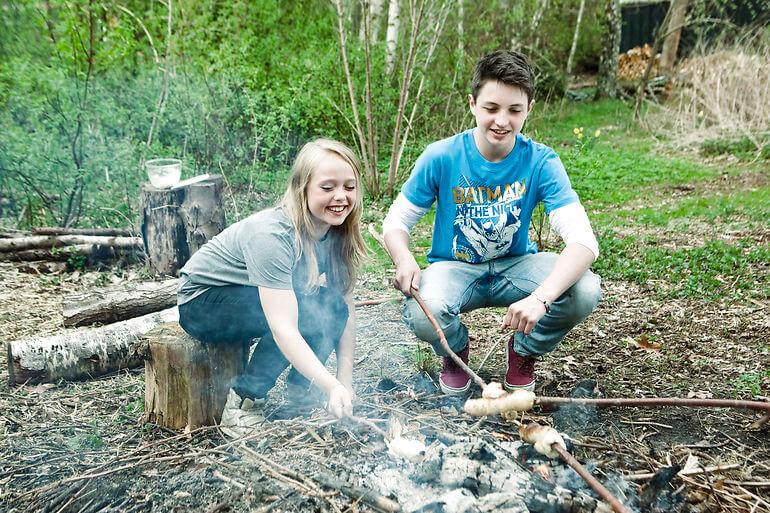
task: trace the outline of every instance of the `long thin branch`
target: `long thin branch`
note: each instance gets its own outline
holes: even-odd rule
[[[559,443],[553,443],[551,446],[568,465],[577,472],[596,493],[611,506],[616,513],[627,513],[630,511],[622,504],[589,472],[565,449],[560,446]]]
[[[350,70],[350,66],[348,58],[345,31],[343,22],[344,16],[341,0],[333,0],[336,8],[337,16],[337,29],[341,54],[351,107],[353,114],[355,126],[356,137],[364,164],[365,170],[371,170],[371,163],[368,156],[369,155],[368,146],[361,125],[356,97]],[[369,191],[375,194],[379,191]],[[366,184],[371,187],[374,184]]]

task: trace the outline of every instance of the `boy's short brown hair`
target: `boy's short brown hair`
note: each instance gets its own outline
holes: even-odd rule
[[[512,50],[502,50],[487,54],[478,60],[475,67],[472,82],[472,97],[476,100],[479,92],[487,81],[496,80],[508,85],[520,87],[527,95],[528,101],[532,101],[535,87],[535,78],[533,66],[527,56],[520,52]]]

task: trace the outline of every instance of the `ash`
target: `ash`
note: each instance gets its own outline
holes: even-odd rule
[[[605,504],[593,497],[580,478],[572,470],[557,462],[548,460],[552,475],[550,482],[529,470],[529,464],[543,464],[540,460],[525,464],[519,463],[524,452],[522,442],[509,442],[491,443],[478,438],[472,438],[467,441],[446,445],[437,441],[428,447],[423,461],[415,464],[403,461],[383,463],[374,468],[365,479],[365,484],[383,495],[396,498],[405,512],[480,513],[495,512],[499,513],[560,512],[582,513],[608,510]]]

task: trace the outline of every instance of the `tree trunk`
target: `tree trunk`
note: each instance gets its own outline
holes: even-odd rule
[[[222,201],[222,189],[223,179],[219,176],[213,176],[208,179],[180,187],[168,189],[158,189],[147,183],[143,184],[141,189],[142,221],[141,231],[145,249],[151,268],[162,275],[176,275],[192,254],[211,238],[225,228],[225,219]]]
[[[388,75],[392,75],[394,69],[399,30],[399,7],[398,0],[389,0],[388,19],[386,38],[386,68]]]
[[[178,313],[175,307],[163,311],[98,328],[71,330],[58,335],[31,338],[9,342],[7,346],[7,355],[9,379],[10,384],[53,382],[61,379],[70,380],[87,379],[118,370],[141,366],[143,359],[138,350],[138,337],[163,322],[173,322],[178,320]]]
[[[601,19],[603,30],[604,43],[601,51],[595,99],[617,97],[618,91],[618,82],[617,77],[621,35],[621,14],[619,0],[605,0],[604,5],[605,12]]]
[[[579,5],[579,9],[575,27],[572,44],[568,58],[566,71],[567,77],[571,74],[579,35],[580,26],[582,22],[583,15],[585,7],[585,0],[581,0]]]
[[[178,280],[173,279],[160,282],[150,282],[124,285],[119,287],[100,289],[68,295],[63,300],[64,325],[68,327],[75,327],[89,325],[95,323],[108,324],[136,317],[175,306]]]
[[[148,357],[145,363],[145,420],[172,429],[184,429],[188,431],[204,426],[218,423],[234,378],[243,372],[247,355],[245,344],[203,344],[185,333],[175,322],[159,326],[143,337],[148,343]]]
[[[121,238],[125,239],[132,239],[130,244],[109,245],[97,244],[79,244],[55,248],[41,249],[28,249],[17,251],[0,251],[0,261],[36,261],[40,260],[65,262],[69,261],[74,257],[85,257],[86,264],[90,265],[100,262],[112,261],[121,258],[133,259],[141,254],[142,247],[141,238]]]
[[[684,25],[689,0],[673,0],[672,11],[662,49],[659,70],[661,73],[666,74],[670,73],[676,60],[683,25]]]

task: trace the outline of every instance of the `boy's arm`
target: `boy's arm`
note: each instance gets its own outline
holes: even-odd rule
[[[337,347],[336,353],[337,357],[337,379],[352,392],[352,382],[353,364],[355,349],[355,340],[356,326],[355,307],[351,295],[347,295],[345,299],[348,309],[348,320],[344,331]]]
[[[546,313],[544,302],[549,305],[580,279],[599,255],[599,247],[584,209],[580,203],[576,202],[554,210],[550,213],[549,218],[552,228],[561,236],[565,243],[565,247],[557,259],[552,271],[530,296],[510,305],[503,320],[502,328],[508,327],[529,334],[536,324]]]
[[[291,290],[258,287],[259,295],[265,316],[276,343],[283,354],[295,369],[330,396],[330,409],[334,415],[339,417],[345,414],[352,414],[352,396],[346,387],[326,369],[313,352],[299,331],[298,326],[298,309],[295,293]]]
[[[420,270],[414,257],[409,249],[409,233],[412,228],[429,209],[416,206],[407,199],[403,194],[399,193],[389,210],[383,223],[383,232],[386,249],[394,263],[396,268],[394,286],[409,297],[412,289],[419,290]]]

